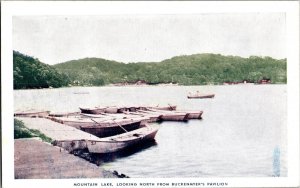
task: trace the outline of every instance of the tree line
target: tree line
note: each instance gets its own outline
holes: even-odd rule
[[[249,82],[257,82],[262,79],[270,79],[272,83],[286,83],[287,79],[286,70],[286,59],[274,59],[270,57],[264,57],[252,56],[248,58],[244,58],[237,56],[224,56],[220,54],[199,54],[178,56],[158,62],[152,62],[124,63],[98,58],[87,58],[60,63],[52,66],[45,64],[34,58],[14,51],[14,89],[27,88],[36,88],[59,87],[71,85],[88,86],[100,86],[109,84],[124,83],[134,83],[142,81],[148,84],[174,83],[182,85],[193,85],[222,84],[225,82],[238,82],[246,80]]]
[[[28,56],[16,51],[13,51],[13,67],[14,89],[18,89],[39,88],[47,88],[51,87],[55,88],[59,87],[66,86],[70,83],[68,76],[63,73],[59,73],[54,67],[43,63],[38,60],[38,59]]]
[[[264,57],[252,56],[248,58],[244,58],[236,56],[225,56],[218,54],[194,54],[196,55],[179,56],[159,62],[152,62],[128,63],[128,64],[97,58],[88,58],[71,61],[55,65],[56,69],[63,73],[67,74],[74,83],[81,85],[102,85],[118,83],[134,83],[141,80],[149,84],[172,83],[176,83],[182,85],[195,85],[218,84],[222,84],[225,82],[238,82],[246,80],[250,82],[256,82],[262,79],[270,79],[274,83],[286,83],[286,59],[279,60],[268,57]]]

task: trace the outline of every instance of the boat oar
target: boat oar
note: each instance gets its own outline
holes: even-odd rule
[[[168,104],[171,110],[175,110],[169,103]]]
[[[91,118],[91,120],[99,125],[101,124]]]
[[[112,121],[114,122],[127,133],[128,131],[119,124],[114,120]]]

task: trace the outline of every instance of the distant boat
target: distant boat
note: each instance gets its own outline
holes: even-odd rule
[[[87,140],[87,147],[89,152],[92,153],[97,153],[101,154],[112,153],[127,149],[127,148],[140,144],[144,143],[148,141],[154,140],[155,136],[159,129],[158,125],[145,125],[147,126],[141,128],[111,137],[103,138],[100,140]]]
[[[201,99],[206,98],[214,98],[215,94],[202,94],[198,93],[194,94],[189,93],[187,97],[189,99],[196,99],[197,98]]]

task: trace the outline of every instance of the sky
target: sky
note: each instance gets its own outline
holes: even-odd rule
[[[95,57],[127,63],[130,62],[158,62],[175,56],[196,54],[201,53],[213,53],[246,57],[253,55],[260,56],[269,56],[278,59],[286,58],[286,17],[284,13],[213,13],[215,14],[178,15],[113,15],[107,16],[103,15],[99,16],[13,16],[13,49],[20,52],[34,57],[47,64],[53,64],[60,63],[71,60],[89,57]]]

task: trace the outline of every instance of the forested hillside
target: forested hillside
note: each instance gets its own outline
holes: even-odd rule
[[[13,55],[13,71],[14,85],[14,89],[40,88],[58,87],[67,86],[70,82],[66,74],[60,73],[53,67],[49,65],[45,64],[34,58],[20,53],[14,50]]]
[[[286,83],[287,79],[286,70],[286,59],[281,60],[277,60],[270,57],[262,57],[252,56],[248,58],[244,58],[236,56],[225,56],[218,54],[199,54],[183,56],[179,56],[159,62],[150,62],[128,63],[128,64],[97,58],[88,58],[70,61],[52,66],[45,64],[34,58],[15,51],[13,53],[13,63],[14,85],[14,89],[31,88],[40,88],[59,87],[71,85],[90,86],[97,86],[120,83],[135,83],[139,81],[149,84],[172,83],[183,85],[193,85],[222,84],[225,82],[240,82],[245,80],[255,83],[262,79],[270,79],[272,83]]]
[[[226,82],[237,82],[245,80],[253,82],[266,78],[271,79],[271,83],[286,83],[286,59],[281,60],[277,60],[270,57],[262,57],[252,56],[248,58],[244,58],[236,56],[225,56],[218,54],[194,54],[196,55],[179,56],[159,62],[147,63],[142,62],[138,63],[132,63],[126,64],[98,58],[88,58],[61,63],[54,66],[59,71],[68,75],[73,84],[82,85],[94,85],[96,86],[114,83],[134,83],[140,80],[142,80],[149,84],[168,83],[177,83],[182,85],[219,84]]]

